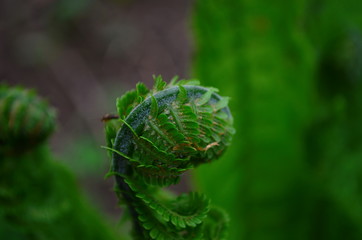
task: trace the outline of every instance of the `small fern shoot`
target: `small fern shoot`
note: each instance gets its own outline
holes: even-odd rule
[[[154,88],[148,89],[143,83],[138,83],[135,89],[125,93],[122,97],[117,99],[118,118],[113,115],[104,118],[108,149],[112,157],[112,166],[109,175],[115,175],[116,181],[116,191],[120,199],[127,204],[133,223],[133,235],[135,239],[226,239],[228,216],[220,209],[211,206],[210,201],[204,194],[192,192],[174,198],[160,189],[177,183],[184,172],[201,164],[210,162],[220,157],[230,143],[234,132],[232,116],[228,107],[228,98],[219,96],[216,89],[203,87],[195,80],[183,80],[177,81],[176,77],[168,84],[162,80],[161,76],[156,76]]]

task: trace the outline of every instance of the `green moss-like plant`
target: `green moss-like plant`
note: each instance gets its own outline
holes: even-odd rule
[[[116,181],[116,190],[119,197],[127,206],[133,222],[133,236],[138,239],[226,239],[227,217],[224,211],[210,205],[210,201],[205,195],[193,192],[175,197],[159,188],[178,183],[182,173],[201,164],[210,162],[218,158],[225,150],[230,141],[234,130],[232,126],[232,117],[228,107],[228,98],[220,97],[217,93],[217,89],[199,86],[198,80],[172,80],[170,84],[166,84],[160,76],[155,78],[155,86],[150,90],[142,83],[137,84],[136,89],[128,92],[117,100],[118,120],[113,114],[105,118],[108,148],[112,154],[112,167],[109,175],[115,175]]]

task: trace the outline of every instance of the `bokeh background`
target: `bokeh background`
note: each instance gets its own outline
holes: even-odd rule
[[[18,84],[35,89],[58,110],[58,128],[51,140],[51,146],[58,159],[70,167],[94,203],[116,222],[121,212],[111,191],[112,181],[102,179],[109,166],[106,154],[98,147],[104,144],[101,116],[115,110],[115,99],[140,81],[152,86],[152,74],[162,74],[166,81],[176,74],[183,78],[195,77],[200,79],[202,84],[220,88],[220,94],[231,97],[230,107],[233,113],[237,132],[229,149],[219,161],[201,167],[183,182],[182,190],[195,188],[206,193],[215,204],[226,209],[230,215],[230,239],[264,240],[269,239],[362,239],[362,7],[358,1],[316,0],[271,1],[264,0],[187,1],[103,0],[34,0],[30,1],[2,0],[0,4],[0,81],[13,85]]]

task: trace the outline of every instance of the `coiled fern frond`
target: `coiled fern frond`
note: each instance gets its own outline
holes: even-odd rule
[[[203,87],[196,80],[183,80],[177,81],[176,77],[167,85],[159,75],[155,80],[155,86],[149,90],[143,83],[138,83],[135,90],[131,90],[117,100],[118,118],[113,115],[106,116],[106,132],[108,148],[112,153],[112,167],[110,173],[115,175],[117,184],[117,190],[119,197],[125,201],[132,216],[134,228],[134,236],[138,239],[222,239],[226,237],[227,216],[223,211],[210,206],[210,201],[205,195],[198,193],[183,194],[175,199],[161,191],[160,188],[178,183],[180,177],[184,172],[201,164],[211,162],[219,157],[230,143],[234,130],[232,126],[233,119],[228,107],[228,98],[219,96],[216,89]]]
[[[120,239],[102,219],[97,211],[88,201],[78,188],[75,178],[71,172],[58,161],[54,161],[48,145],[47,140],[55,128],[55,110],[33,90],[26,89],[19,87],[11,87],[0,84],[0,239],[25,240],[35,239],[56,240],[76,240],[80,239],[89,240],[111,240]]]
[[[39,98],[33,90],[27,90],[20,87],[10,87],[0,84],[0,152],[9,153],[20,153],[37,145],[45,140],[53,131],[55,127],[55,111],[48,106],[47,102]],[[18,151],[20,147],[22,151]]]

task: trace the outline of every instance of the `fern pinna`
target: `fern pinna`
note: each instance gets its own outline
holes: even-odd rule
[[[108,149],[112,155],[112,167],[109,175],[115,175],[116,181],[116,191],[120,199],[128,205],[128,209],[133,221],[133,234],[136,239],[226,239],[227,215],[221,210],[210,206],[210,201],[205,195],[193,192],[188,194],[183,194],[175,198],[168,192],[162,191],[159,187],[165,187],[177,183],[184,172],[203,163],[208,163],[218,158],[230,143],[234,130],[232,126],[232,116],[228,107],[228,98],[219,96],[216,89],[203,87],[195,80],[183,80],[177,81],[176,77],[167,85],[160,76],[155,78],[155,86],[150,91],[143,83],[138,83],[135,90],[131,90],[117,100],[118,119],[113,115],[105,118]]]

